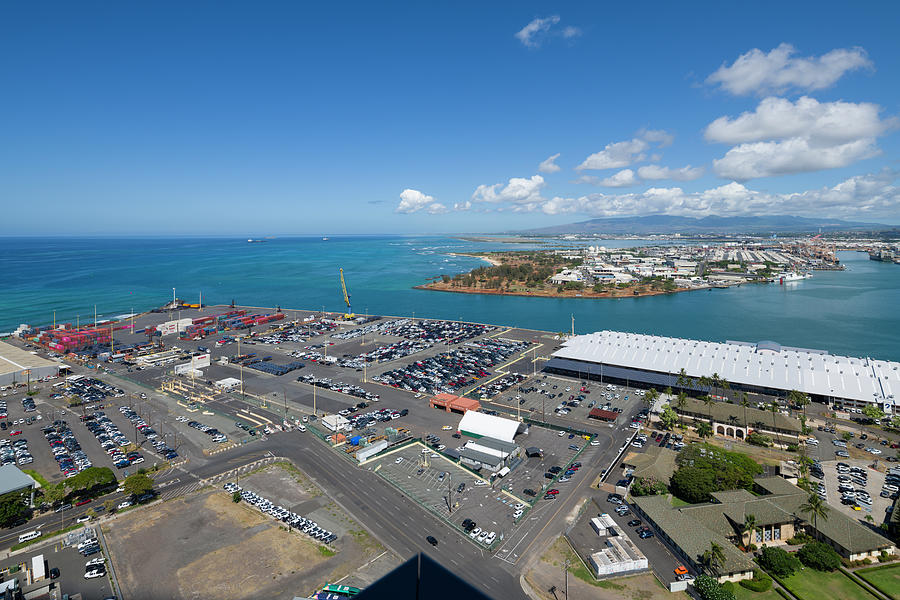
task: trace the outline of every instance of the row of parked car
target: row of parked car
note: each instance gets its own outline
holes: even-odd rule
[[[168,446],[158,433],[141,418],[131,409],[127,407],[120,407],[120,412],[127,418],[133,421],[138,432],[140,432],[159,454],[170,460],[176,458],[178,455],[176,451]]]
[[[223,485],[226,492],[233,494],[237,491],[244,501],[256,507],[262,512],[275,518],[302,532],[318,541],[329,544],[337,540],[338,536],[332,532],[318,526],[316,522],[290,511],[282,506],[278,506],[252,491],[244,489],[236,483],[230,482]]]
[[[110,457],[117,468],[122,469],[126,468],[133,464],[143,462],[143,458],[138,452],[130,452],[126,454],[122,449],[132,444],[103,411],[95,411],[89,415],[85,415],[84,420],[85,426],[94,436],[103,449]]]
[[[176,417],[176,420],[184,422],[189,426],[210,436],[214,442],[221,443],[227,443],[227,436],[215,428],[193,420],[189,420],[185,417]]]
[[[22,465],[33,463],[33,458],[28,449],[28,442],[24,439],[19,439],[13,442],[3,438],[0,442],[0,464],[4,465],[17,463],[21,466]]]
[[[65,420],[55,420],[52,425],[45,427],[41,430],[48,442],[61,472],[68,478],[73,477],[82,471],[92,466],[92,463],[81,447],[74,434]]]
[[[327,389],[352,396],[360,398],[366,401],[379,401],[380,395],[369,392],[358,386],[341,382],[335,382],[328,378],[318,378],[312,375],[303,375],[297,378],[297,382],[306,383],[321,388]]]
[[[423,393],[453,392],[469,385],[488,374],[488,369],[502,362],[515,353],[520,352],[528,346],[525,342],[494,339],[483,339],[476,342],[468,342],[464,346],[373,377],[374,381],[397,388]]]

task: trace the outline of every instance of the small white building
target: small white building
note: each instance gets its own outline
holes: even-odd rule
[[[342,416],[337,414],[324,416],[321,421],[324,427],[333,432],[343,431],[349,429],[349,420]]]
[[[214,384],[216,388],[227,391],[236,388],[240,385],[240,380],[236,378],[230,377],[220,380],[216,381]]]
[[[552,284],[563,284],[569,282],[579,282],[583,281],[583,275],[579,270],[573,269],[563,269],[561,272],[554,275],[549,279]]]

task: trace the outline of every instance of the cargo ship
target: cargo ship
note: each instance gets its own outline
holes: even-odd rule
[[[787,271],[775,275],[770,281],[774,283],[780,283],[782,284],[800,281],[811,278],[812,274],[807,272],[801,273],[794,271]]]

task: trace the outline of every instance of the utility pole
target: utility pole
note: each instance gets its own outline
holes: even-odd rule
[[[448,514],[452,514],[452,493],[451,482],[452,478],[450,473],[448,471],[446,476],[448,488],[448,497],[447,495],[448,503]]]
[[[571,563],[567,557],[564,564],[565,586],[564,592],[567,600],[568,600],[568,570]]]

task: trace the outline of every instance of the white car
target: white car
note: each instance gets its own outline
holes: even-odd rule
[[[474,483],[475,486],[485,486],[489,484],[485,481],[480,479],[476,479]]]
[[[402,457],[399,457],[394,460],[395,464],[399,464],[402,463],[403,460]]]
[[[491,545],[489,544],[493,543],[496,538],[496,534],[492,530],[486,537],[484,541],[485,545]]]
[[[83,523],[87,522],[91,520],[90,516],[85,515],[80,517],[76,518],[76,523]]]
[[[517,510],[518,511],[523,509],[525,505],[522,503],[516,503],[514,506],[515,510]]]
[[[600,444],[599,440],[593,439],[590,443],[591,446],[599,446]]]
[[[102,565],[105,563],[105,559],[103,557],[99,557],[90,560],[86,562],[85,567],[88,568],[97,566]]]
[[[867,450],[874,455],[878,455],[882,454],[882,451],[880,449],[876,448],[871,448]]]
[[[452,430],[452,427],[448,425],[445,425],[444,427],[443,425],[441,429],[444,431],[448,431]]]
[[[476,539],[482,532],[482,531],[480,527],[475,527],[469,534],[470,538]]]
[[[106,569],[93,569],[86,572],[84,576],[85,579],[90,579],[102,577],[106,575]]]
[[[120,510],[127,508],[131,506],[132,506],[132,502],[130,500],[126,500],[118,504],[117,509]]]
[[[566,432],[564,431],[560,431],[559,433],[559,437],[564,437],[566,434]]]
[[[480,542],[484,544],[488,536],[488,532],[486,531],[483,531],[475,538]]]
[[[513,513],[513,518],[516,519],[517,519],[522,516],[523,512],[522,510],[518,510]]]

